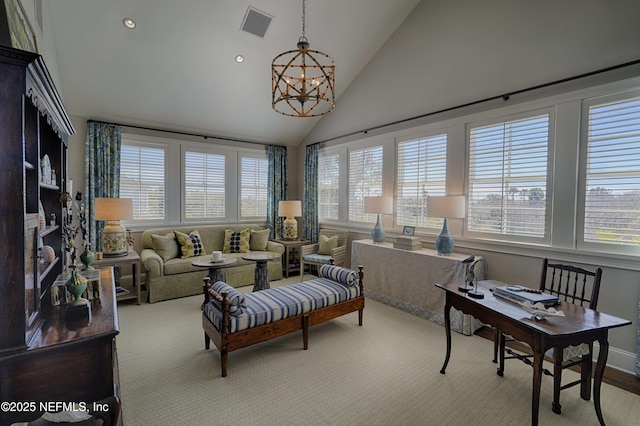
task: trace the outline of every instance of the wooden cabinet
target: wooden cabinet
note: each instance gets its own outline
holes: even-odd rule
[[[65,257],[62,251],[62,206],[59,198],[66,178],[66,153],[69,136],[75,132],[41,56],[12,48],[0,46],[0,148],[0,249],[0,356],[26,350],[50,308],[50,286],[63,270]],[[48,261],[44,261],[40,255],[43,246],[47,246]],[[52,213],[56,216],[52,225]]]
[[[32,406],[8,406],[0,412],[0,425],[34,420],[42,415],[48,403],[68,404],[73,403],[83,404],[95,418],[101,418],[106,425],[114,425],[120,422],[121,403],[119,393],[119,376],[115,337],[119,331],[112,268],[100,269],[99,298],[91,300],[91,317],[67,315],[67,305],[53,307],[43,316],[43,320],[30,343],[28,350],[0,357],[0,392],[2,402],[32,403]],[[48,411],[68,411],[60,405]]]

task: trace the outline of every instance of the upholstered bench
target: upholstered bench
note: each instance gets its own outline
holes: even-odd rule
[[[362,266],[358,272],[331,265],[323,265],[320,270],[318,278],[302,282],[246,294],[241,293],[236,289],[221,281],[212,284],[208,278],[204,279],[205,302],[203,306],[203,327],[205,334],[205,348],[209,350],[211,339],[220,351],[222,376],[226,377],[229,352],[300,330],[303,330],[303,348],[308,350],[308,327],[312,326],[355,311],[359,311],[359,325],[362,326],[364,303]]]

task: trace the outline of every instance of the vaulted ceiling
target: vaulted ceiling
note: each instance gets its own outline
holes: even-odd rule
[[[293,118],[280,115],[271,108],[271,61],[281,52],[293,49],[302,33],[302,0],[109,0],[57,0],[49,3],[50,19],[66,105],[72,115],[94,119],[252,141],[297,145],[321,118]],[[306,35],[313,49],[327,53],[334,59],[336,67],[336,101],[368,62],[411,12],[420,0],[306,0]],[[249,6],[273,17],[263,38],[240,29]],[[122,22],[127,16],[138,23],[135,29],[127,29]],[[235,61],[236,55],[244,55],[243,64]]]

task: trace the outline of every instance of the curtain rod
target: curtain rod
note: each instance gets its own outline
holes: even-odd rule
[[[500,95],[494,96],[460,105],[439,110],[387,123],[379,125],[369,128],[351,132],[317,142],[320,144],[330,142],[335,140],[360,134],[367,134],[369,131],[376,130],[424,118],[435,115],[469,107],[483,103],[501,99],[507,102],[512,96],[536,90],[541,89],[579,79],[635,65],[640,64],[640,59],[629,62],[574,76],[534,86]]]
[[[273,145],[275,144],[264,143],[252,141],[231,138],[198,134],[194,133],[172,130],[148,127],[144,126],[130,124],[111,122],[100,120],[95,120],[91,119],[86,122],[104,123],[105,124],[116,125],[124,127],[131,128],[154,131],[168,133],[183,135],[188,136],[200,137],[206,140],[209,139],[217,139],[227,141],[236,142],[259,145],[264,146]]]

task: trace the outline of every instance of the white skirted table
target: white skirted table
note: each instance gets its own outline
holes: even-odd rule
[[[365,295],[370,298],[432,321],[444,326],[444,317],[445,295],[435,287],[435,283],[464,282],[467,267],[461,261],[468,258],[468,254],[454,253],[448,256],[439,256],[435,250],[423,249],[412,251],[393,248],[393,243],[374,244],[372,240],[354,240],[352,244],[351,263],[352,269],[362,264],[367,274]],[[465,315],[458,311],[452,310],[452,330],[469,335],[483,325],[469,315]],[[478,280],[486,279],[486,262],[477,255],[474,262],[474,273]]]
[[[268,268],[267,262],[280,258],[281,254],[277,252],[253,252],[242,255],[242,259],[256,262],[255,274],[254,277],[254,286],[252,291],[258,291],[270,288]]]

